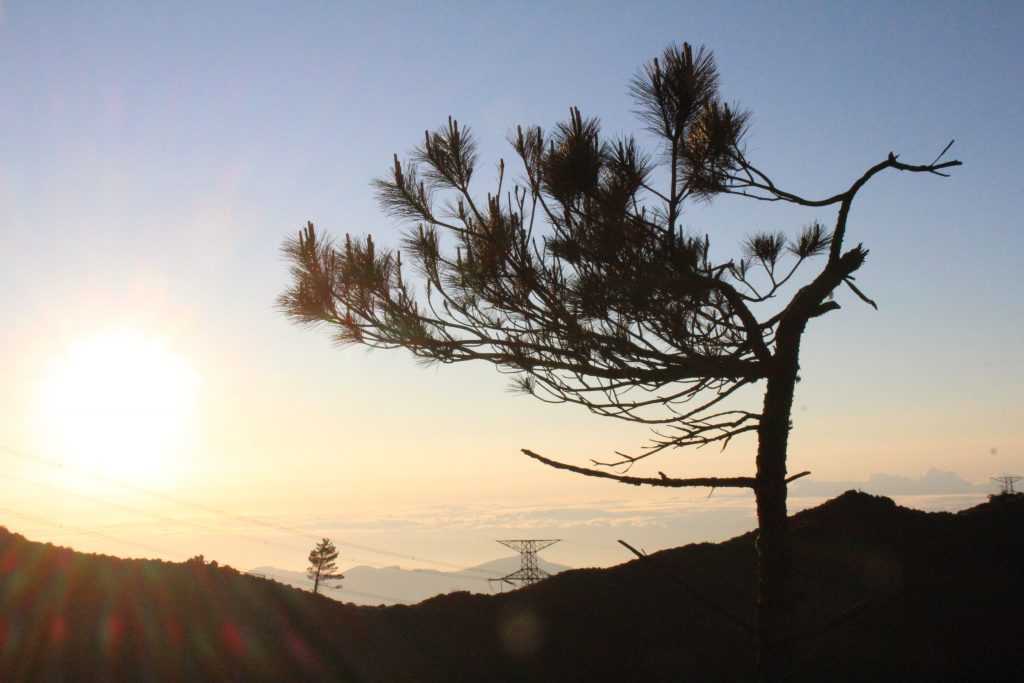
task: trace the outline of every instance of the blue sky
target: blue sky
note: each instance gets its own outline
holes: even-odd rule
[[[370,231],[387,244],[398,230],[377,208],[368,182],[451,114],[475,128],[486,167],[509,153],[505,135],[518,123],[554,124],[573,105],[601,118],[609,134],[639,130],[625,88],[639,66],[674,40],[706,45],[716,53],[725,97],[753,110],[750,156],[784,185],[809,196],[837,193],[892,149],[910,162],[928,162],[952,137],[963,165],[948,179],[890,174],[875,179],[857,200],[848,238],[872,250],[857,282],[881,304],[878,313],[840,292],[843,310],[815,323],[805,345],[791,462],[830,479],[863,479],[876,470],[916,476],[933,464],[975,480],[1023,466],[1024,418],[1018,394],[1024,382],[1019,261],[1024,244],[1019,217],[1024,99],[1020,86],[1024,9],[1019,3],[385,3],[50,3],[0,2],[0,248],[8,265],[0,272],[0,313],[5,321],[0,442],[35,452],[41,448],[27,416],[27,399],[51,356],[75,339],[112,326],[131,326],[167,340],[203,377],[201,422],[192,451],[177,464],[195,478],[194,489],[251,507],[292,506],[303,489],[312,513],[328,507],[335,494],[361,503],[500,495],[527,500],[534,491],[602,496],[607,489],[522,461],[520,446],[574,461],[639,444],[645,432],[507,395],[503,378],[486,367],[420,369],[403,354],[335,349],[325,335],[291,327],[272,307],[287,278],[279,243],[308,219],[334,233]],[[833,216],[728,199],[695,209],[684,220],[726,250],[756,229],[790,229]],[[753,466],[748,443],[723,454],[669,455],[654,467],[677,473],[744,473]]]

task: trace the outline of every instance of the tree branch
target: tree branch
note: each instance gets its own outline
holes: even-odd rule
[[[785,483],[788,484],[803,477],[811,474],[811,471],[804,471],[790,476],[785,479]]]
[[[606,471],[579,467],[549,459],[527,449],[521,449],[525,455],[553,468],[566,470],[582,475],[608,479],[635,486],[646,485],[665,487],[703,487],[754,488],[756,481],[753,477],[742,477],[720,478],[709,477],[685,479],[677,479],[665,477],[638,477],[612,474]]]

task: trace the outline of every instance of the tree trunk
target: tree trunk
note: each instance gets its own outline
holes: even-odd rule
[[[759,437],[755,493],[759,526],[757,539],[758,567],[757,637],[759,674],[762,681],[774,683],[781,680],[790,672],[792,656],[790,636],[793,604],[790,584],[791,560],[787,513],[786,458],[791,409],[798,368],[799,334],[787,344],[780,331],[776,355],[777,371],[768,379],[761,422],[758,432]]]

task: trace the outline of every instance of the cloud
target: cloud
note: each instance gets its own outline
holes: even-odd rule
[[[791,495],[796,497],[809,496],[813,497],[837,495],[847,490],[854,489],[878,495],[893,496],[934,495],[947,495],[988,492],[990,487],[985,484],[972,484],[954,473],[931,468],[925,474],[917,478],[881,473],[874,473],[865,481],[818,481],[810,477],[794,482],[791,488]]]
[[[327,517],[301,522],[304,528],[314,528],[344,544],[346,539],[353,543],[454,562],[477,563],[499,555],[493,540],[503,538],[557,538],[563,541],[544,553],[549,559],[572,566],[604,566],[630,560],[632,556],[616,542],[621,539],[648,552],[694,543],[722,541],[756,529],[755,500],[750,492],[716,492],[710,499],[705,492],[647,492],[634,498],[581,500],[564,503],[552,501],[531,505],[495,502],[475,504],[433,505],[378,514],[366,513],[357,518]],[[877,473],[865,481],[829,482],[806,478],[794,485],[789,507],[791,513],[813,506],[852,488],[895,497],[898,503],[925,510],[957,510],[981,502],[984,493],[955,474],[933,469],[917,479]]]

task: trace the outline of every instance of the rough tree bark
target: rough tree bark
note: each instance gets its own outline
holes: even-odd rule
[[[783,335],[785,328],[780,326],[780,336],[776,359],[779,368],[767,380],[762,417],[758,432],[758,447],[756,459],[755,493],[758,524],[757,550],[758,556],[757,641],[758,665],[763,681],[781,681],[791,667],[792,645],[789,635],[792,610],[791,571],[791,557],[787,511],[787,449],[791,410],[798,370],[799,346],[803,324],[800,330]]]

